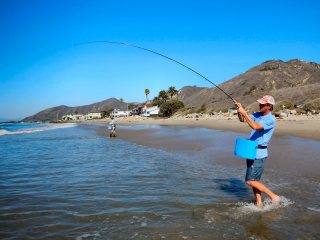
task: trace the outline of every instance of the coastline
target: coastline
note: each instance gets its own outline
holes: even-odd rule
[[[233,156],[234,141],[237,136],[245,137],[249,135],[250,129],[246,124],[240,122],[236,119],[214,119],[216,120],[194,119],[138,119],[126,118],[118,121],[117,136],[121,139],[140,145],[169,150],[174,152],[190,154],[209,158],[214,151],[216,155],[215,163],[225,166],[230,166],[239,168],[243,167],[243,161]],[[270,159],[273,159],[268,162],[268,168],[273,171],[281,171],[285,174],[294,174],[297,176],[306,176],[318,178],[319,174],[319,167],[317,163],[319,160],[319,135],[315,126],[319,126],[320,120],[301,119],[295,121],[281,120],[275,135],[270,144]],[[97,131],[99,135],[108,137],[109,131],[105,129],[109,121],[94,121],[88,124],[83,124],[88,126],[93,125],[98,126]],[[211,150],[212,146],[216,150]]]
[[[247,136],[248,132],[244,133],[237,133],[198,127],[187,127],[179,125],[166,126],[147,124],[142,119],[141,126],[119,125],[117,138],[109,138],[105,121],[89,121],[71,128],[4,137],[7,148],[3,149],[4,160],[2,166],[5,182],[5,197],[8,204],[3,207],[2,215],[6,224],[5,233],[10,238],[17,228],[22,234],[28,231],[37,236],[59,238],[67,233],[71,236],[90,236],[118,238],[121,231],[121,238],[130,239],[138,230],[140,236],[136,235],[138,239],[145,238],[146,234],[152,238],[159,238],[169,232],[191,231],[183,235],[189,237],[206,235],[205,239],[212,239],[212,230],[221,229],[221,238],[230,224],[237,227],[238,236],[247,238],[248,227],[261,228],[260,210],[252,211],[253,196],[250,188],[245,185],[244,180],[246,163],[244,159],[233,157],[234,138],[240,135]],[[279,210],[266,208],[262,214],[269,220],[271,230],[284,225],[287,232],[297,229],[302,236],[316,229],[317,215],[320,208],[315,190],[319,184],[319,157],[320,141],[285,137],[273,137],[270,147],[270,154],[263,177],[263,182],[278,194],[284,197],[283,205],[289,202],[291,206],[281,205]],[[279,236],[284,239],[289,238],[281,235],[284,227],[280,231],[264,236],[268,239]],[[69,225],[60,225],[66,218],[71,221]],[[45,230],[50,224],[54,226],[49,234]],[[84,235],[83,229],[90,233],[97,233],[97,235]],[[167,239],[178,239],[179,236],[168,235]],[[302,232],[300,228],[302,214],[304,223]],[[37,218],[37,221],[27,221],[31,218]],[[158,124],[161,119],[157,119],[153,122]],[[34,192],[38,197],[30,197]],[[245,208],[239,204],[246,203]],[[21,202],[25,207],[21,209]],[[228,236],[232,238],[233,232]]]
[[[219,116],[200,116],[196,118],[177,117],[165,118],[150,118],[135,116],[129,116],[131,117],[116,118],[117,124],[126,126],[135,125],[159,125],[182,126],[206,128],[213,129],[244,133],[249,133],[250,129],[248,124],[239,122],[236,116],[227,117]],[[277,123],[275,132],[275,136],[285,136],[285,135],[309,139],[316,140],[320,140],[320,116],[314,116],[310,117],[304,116],[295,116],[282,119],[277,119]],[[101,124],[105,125],[109,123],[110,119],[102,119],[100,120],[82,121],[83,124]]]

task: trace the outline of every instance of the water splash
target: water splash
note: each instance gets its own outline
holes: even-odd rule
[[[264,201],[262,205],[263,206],[258,206],[253,203],[251,203],[241,202],[236,205],[238,205],[238,209],[241,213],[248,214],[254,213],[257,212],[267,212],[275,210],[281,208],[287,207],[295,203],[292,200],[288,199],[283,196],[280,196],[280,200],[276,202],[271,202],[269,199]]]
[[[288,199],[283,196],[280,196],[280,201],[273,203],[269,200],[264,201],[261,207],[256,206],[253,202],[245,202],[231,203],[227,203],[219,204],[212,208],[206,211],[205,216],[209,224],[215,224],[223,221],[227,221],[230,219],[236,220],[246,216],[258,213],[264,213],[272,211],[281,208],[285,208],[295,203],[292,200]]]

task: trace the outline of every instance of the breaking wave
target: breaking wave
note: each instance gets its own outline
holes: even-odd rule
[[[22,128],[10,131],[11,130],[1,129],[0,130],[0,136],[5,135],[22,134],[26,134],[38,132],[46,131],[50,130],[66,128],[74,127],[78,124],[72,123],[64,123],[62,124],[43,124],[32,127]]]

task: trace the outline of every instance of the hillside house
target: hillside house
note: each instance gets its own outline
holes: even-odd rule
[[[160,108],[157,106],[149,107],[149,108],[145,106],[142,110],[142,112],[141,116],[145,117],[149,117],[158,116],[159,114]]]
[[[67,121],[75,121],[86,120],[86,116],[82,114],[69,114],[62,116],[62,120]]]
[[[89,113],[84,115],[82,114],[69,114],[62,116],[62,120],[65,121],[75,121],[88,120],[97,119],[101,119],[101,113]]]
[[[86,120],[99,119],[101,119],[102,118],[101,113],[102,112],[96,112],[94,113],[89,113],[85,115]]]
[[[138,106],[134,108],[131,110],[131,115],[140,115],[142,111],[142,107],[140,106]]]
[[[126,117],[131,115],[130,111],[124,111],[119,109],[115,109],[111,112],[110,116],[111,114],[111,117]]]

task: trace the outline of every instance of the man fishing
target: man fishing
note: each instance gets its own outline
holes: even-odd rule
[[[115,117],[112,117],[108,127],[109,130],[111,130],[110,133],[110,138],[112,137],[116,137],[116,123],[117,123],[115,119],[113,118]]]
[[[239,102],[234,100],[235,105],[238,112],[239,120],[242,122],[246,121],[246,122],[252,129],[249,139],[258,143],[258,147],[255,159],[247,159],[247,168],[245,180],[247,185],[251,186],[256,200],[256,206],[262,206],[262,198],[261,193],[263,192],[268,195],[273,203],[279,201],[280,197],[274,193],[263,184],[260,181],[264,168],[264,164],[267,158],[268,154],[267,147],[275,128],[276,121],[274,117],[271,113],[275,104],[275,101],[273,97],[269,95],[267,95],[257,100],[259,104],[260,111],[249,115]]]
[[[273,133],[275,125],[275,119],[272,115],[271,112],[275,103],[274,98],[268,95],[258,100],[260,108],[260,112],[255,113],[249,116],[241,104],[237,102],[227,93],[220,87],[200,73],[180,62],[159,52],[135,45],[129,44],[129,43],[109,41],[92,41],[78,44],[78,45],[100,43],[113,44],[131,47],[146,51],[157,55],[178,64],[201,77],[212,84],[234,102],[238,111],[240,121],[244,122],[244,119],[253,130],[250,136],[250,140],[256,141],[259,145],[259,146],[255,160],[247,160],[247,166],[246,183],[253,188],[253,190],[256,200],[257,206],[262,204],[261,192],[265,193],[270,197],[272,202],[275,202],[280,200],[279,196],[275,194],[259,181],[263,172],[264,162],[267,157],[267,145]]]

